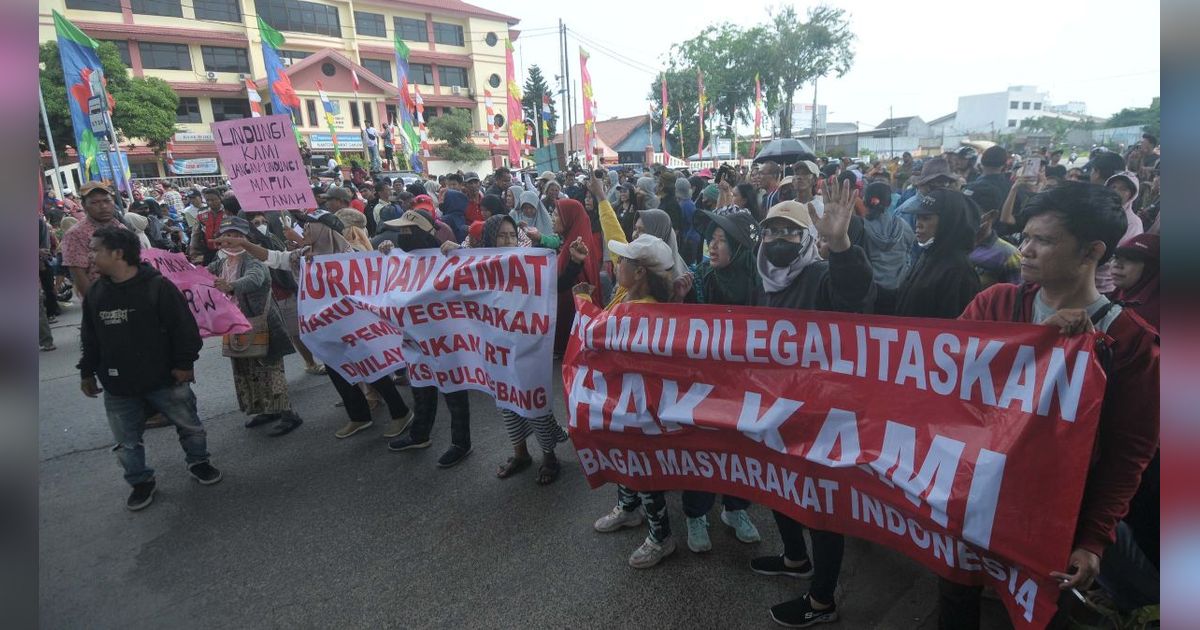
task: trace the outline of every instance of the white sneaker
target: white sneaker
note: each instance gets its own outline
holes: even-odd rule
[[[676,546],[674,537],[669,537],[661,543],[655,543],[648,535],[641,546],[633,552],[628,561],[631,567],[640,569],[652,567],[658,564],[661,560],[675,551]]]
[[[599,532],[604,533],[613,532],[623,528],[639,526],[643,522],[643,517],[640,510],[628,511],[623,510],[620,506],[615,506],[611,512],[599,518],[594,524],[594,529]]]
[[[723,523],[734,529],[737,539],[744,543],[756,543],[761,541],[761,535],[751,520],[746,510],[723,510],[720,517]]]

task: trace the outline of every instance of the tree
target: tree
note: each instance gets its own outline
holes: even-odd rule
[[[754,74],[748,70],[756,67],[755,61],[759,48],[757,44],[763,33],[761,28],[743,30],[729,23],[725,23],[706,27],[698,36],[673,47],[672,68],[677,61],[686,66],[703,72],[706,97],[716,111],[720,126],[717,132],[728,136],[738,121],[744,123],[751,120],[749,110],[754,98]]]
[[[793,7],[787,6],[772,15],[760,46],[766,54],[762,71],[764,90],[779,107],[780,121],[779,136],[791,137],[793,124],[792,115],[796,92],[807,82],[833,74],[841,78],[848,71],[855,57],[851,46],[855,36],[850,30],[843,10],[825,6],[818,6],[809,10],[807,22],[801,22]]]
[[[1107,121],[1106,126],[1111,127],[1120,127],[1137,125],[1142,127],[1143,131],[1158,136],[1160,129],[1160,97],[1154,97],[1149,108],[1125,108],[1115,114]]]
[[[684,69],[669,69],[663,73],[667,83],[669,112],[666,118],[667,124],[668,145],[674,149],[673,153],[686,157],[692,154],[699,141],[698,108],[698,88],[696,71],[692,68]],[[655,79],[650,86],[650,99],[652,107],[652,133],[661,133],[662,121],[661,77]],[[678,146],[681,127],[683,136],[683,147]]]
[[[547,121],[551,138],[544,139],[547,144],[556,132],[558,117],[555,106],[553,95],[539,67],[535,64],[529,67],[528,76],[523,89],[522,105],[523,117],[527,120],[538,121],[542,109],[543,95],[550,95],[550,117]],[[534,130],[534,139],[538,136],[541,130]]]
[[[115,45],[110,42],[101,42],[97,51],[107,82],[107,89],[115,104],[112,116],[114,125],[119,135],[127,139],[137,138],[146,142],[157,152],[162,151],[176,131],[175,121],[178,97],[166,81],[155,78],[130,78]],[[56,41],[40,45],[39,60],[45,67],[39,77],[51,130],[56,140],[56,148],[65,158],[65,147],[76,143],[67,100],[67,88]],[[39,125],[40,139],[45,140],[44,129]]]
[[[453,162],[478,162],[488,158],[488,152],[474,145],[469,139],[473,129],[473,124],[469,110],[461,109],[454,109],[452,113],[438,116],[429,121],[427,125],[430,135],[435,139],[444,141],[445,145],[436,148],[435,152],[441,157]]]

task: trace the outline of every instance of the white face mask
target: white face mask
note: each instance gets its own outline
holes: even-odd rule
[[[922,249],[927,249],[933,245],[935,241],[935,238],[932,238],[927,241],[923,242],[918,242],[917,245]]]
[[[223,254],[227,257],[233,257],[240,256],[245,250],[239,247],[240,248],[222,248],[218,253]]]
[[[268,234],[268,226],[265,224],[261,224],[256,226],[256,228],[260,233],[264,235]]]

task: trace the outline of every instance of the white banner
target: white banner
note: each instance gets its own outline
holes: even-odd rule
[[[170,166],[170,170],[172,174],[177,175],[209,174],[217,173],[219,170],[217,158],[195,158],[191,159],[175,159]]]
[[[552,404],[552,351],[557,309],[555,253],[544,249],[468,249],[448,256],[432,249],[407,254],[397,249],[387,256],[372,252],[318,256],[302,266],[299,310],[301,338],[314,355],[351,382],[374,381],[407,365],[409,380],[416,385],[432,385],[447,393],[471,388],[493,396],[498,406],[530,418],[547,412]]]

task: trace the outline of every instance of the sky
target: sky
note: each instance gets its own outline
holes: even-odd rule
[[[927,121],[956,111],[958,96],[1005,91],[1011,85],[1031,85],[1048,94],[1051,104],[1085,101],[1088,115],[1108,116],[1125,107],[1146,107],[1159,92],[1160,15],[1158,2],[1010,0],[1003,3],[974,4],[953,0],[921,0],[911,3],[859,3],[847,11],[854,34],[855,61],[847,75],[818,82],[818,102],[827,106],[828,122],[856,122],[873,127],[890,116],[918,116]],[[655,70],[663,68],[672,45],[695,36],[708,25],[726,21],[745,27],[767,21],[769,10],[781,4],[762,0],[667,2],[614,0],[596,5],[555,0],[467,0],[476,5],[521,18],[515,56],[522,84],[526,67],[537,63],[553,89],[560,66],[557,24],[561,18],[570,30],[568,48],[572,81],[578,84],[580,44],[590,53],[589,67],[600,120],[645,113]],[[812,85],[803,86],[796,100],[812,103]],[[817,3],[794,3],[800,15]],[[1112,60],[1099,61],[1100,50],[1112,51]]]

